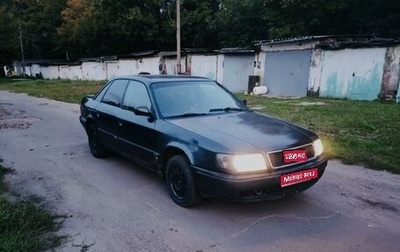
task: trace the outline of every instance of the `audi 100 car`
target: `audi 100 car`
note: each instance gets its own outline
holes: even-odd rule
[[[327,162],[321,141],[316,134],[306,129],[277,118],[252,111],[245,104],[217,82],[206,78],[186,76],[171,76],[140,75],[113,78],[93,96],[87,96],[82,99],[80,121],[87,133],[89,146],[92,155],[98,158],[104,157],[111,151],[126,157],[140,165],[155,171],[165,179],[170,196],[175,203],[183,207],[190,207],[196,204],[201,198],[214,197],[227,200],[252,201],[275,198],[296,194],[310,187],[320,179],[324,172]]]

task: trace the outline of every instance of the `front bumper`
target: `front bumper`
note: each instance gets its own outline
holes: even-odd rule
[[[243,175],[233,175],[211,172],[207,170],[196,167],[193,168],[195,172],[196,186],[200,194],[205,197],[212,197],[237,201],[256,201],[266,199],[278,198],[298,193],[307,189],[316,183],[320,179],[324,172],[327,165],[327,159],[324,157],[321,157],[309,162],[280,169],[274,170],[267,174]],[[285,187],[281,187],[280,182],[280,176],[282,175],[306,170],[313,168],[318,168],[318,178]]]

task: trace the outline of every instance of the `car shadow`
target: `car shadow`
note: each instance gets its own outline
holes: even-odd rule
[[[267,214],[297,214],[309,211],[311,199],[307,192],[309,190],[317,190],[318,184],[313,187],[301,193],[278,199],[265,200],[254,202],[227,201],[222,199],[209,198],[205,198],[197,205],[189,209],[194,212],[209,212],[207,211],[220,212],[226,214],[230,213],[235,214],[240,213],[240,215],[261,216]],[[162,200],[163,203],[174,205],[178,208],[181,208],[172,201],[167,191],[164,179],[152,171],[148,169],[136,164],[117,154],[111,154],[108,158],[116,162],[119,169],[126,169],[137,179],[147,180],[145,184],[153,184],[152,190],[159,196],[165,197],[165,200]]]

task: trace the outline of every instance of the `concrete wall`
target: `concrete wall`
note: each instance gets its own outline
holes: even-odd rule
[[[322,73],[324,61],[325,53],[326,52],[320,49],[316,49],[314,50],[313,50],[311,59],[310,72],[308,86],[308,90],[312,92],[318,92],[320,88],[321,84]]]
[[[254,69],[254,75],[256,75],[260,77],[260,82],[258,82],[262,84],[266,82],[265,81],[266,76],[264,76],[266,64],[266,53],[258,52],[257,54],[256,52],[255,59],[256,65]]]
[[[397,93],[396,102],[400,103],[400,84],[397,91]]]
[[[37,77],[35,76],[40,75],[40,69],[41,69],[40,65],[36,64],[32,64],[31,67],[31,76],[33,77]]]
[[[214,80],[218,80],[217,79],[218,59],[219,60],[217,55],[191,55],[191,67],[191,75],[196,76],[202,76],[207,77]]]
[[[41,71],[43,78],[50,79],[55,79],[59,78],[59,66],[49,66],[47,67],[41,67],[40,71]]]
[[[217,74],[216,72],[217,79],[215,80],[221,84],[223,83],[224,67],[224,62],[225,56],[222,54],[218,54],[217,57]]]
[[[81,64],[82,70],[82,79],[85,80],[103,80],[107,79],[105,70],[105,66],[104,63],[98,62],[84,62]]]
[[[381,46],[383,47],[352,49],[330,50],[324,50],[316,48],[318,41],[314,40],[305,42],[293,41],[289,43],[268,43],[261,46],[262,51],[259,57],[261,64],[260,69],[255,69],[255,73],[261,77],[261,83],[269,84],[276,76],[284,74],[286,67],[281,69],[276,69],[276,64],[282,64],[275,58],[268,57],[268,55],[284,55],[289,53],[308,49],[312,51],[310,66],[309,65],[308,92],[318,94],[322,97],[326,97],[345,98],[357,100],[372,100],[380,98],[386,99],[395,99],[395,93],[399,96],[398,92],[400,77],[400,45],[389,47]],[[282,95],[286,95],[285,88],[291,88],[285,84],[283,89],[276,92]],[[292,65],[295,58],[286,58],[285,64]],[[270,93],[274,90],[270,88]]]
[[[383,70],[381,93],[382,98],[394,98],[395,95],[399,87],[400,67],[400,45],[395,47],[388,47],[385,56],[385,62]]]
[[[259,75],[261,84],[266,84],[271,94],[305,96],[307,92],[314,92],[322,97],[346,98],[360,100],[373,100],[379,97],[393,99],[400,96],[399,92],[400,70],[400,45],[388,47],[333,50],[315,49],[316,41],[309,42],[298,42],[267,45],[262,45],[262,51],[254,54],[195,54],[182,57],[182,71],[198,76],[204,76],[218,81],[232,91],[242,91],[247,89],[249,75]],[[83,62],[79,65],[59,65],[41,66],[36,63],[25,67],[28,76],[34,76],[40,72],[45,79],[60,79],[105,80],[116,76],[137,74],[141,72],[148,72],[152,74],[159,74],[160,56],[150,56],[142,58],[99,62]],[[172,55],[164,58],[167,74],[176,74],[176,58]],[[301,82],[301,87],[308,90],[293,94],[286,92],[296,87],[294,81]],[[308,51],[311,59],[306,62],[304,60],[296,61],[299,56],[296,52],[301,53]],[[269,86],[274,79],[278,85],[282,81],[282,90],[275,90]],[[14,68],[22,72],[22,67],[15,62]],[[283,84],[285,73],[290,83]],[[299,76],[309,76],[307,80],[299,80]],[[236,85],[236,81],[241,84]]]
[[[159,74],[160,57],[156,56],[147,57],[138,59],[124,59],[112,61],[96,62],[82,62],[81,65],[77,65],[41,66],[37,65],[35,69],[35,73],[41,73],[44,79],[70,79],[75,80],[79,79],[86,80],[105,80],[116,76],[127,75],[134,75],[144,71],[153,74]],[[212,79],[222,81],[223,79],[223,55],[190,55],[181,58],[182,70],[183,72],[187,71],[185,61],[190,60],[191,75],[195,75],[208,77]],[[166,57],[164,62],[166,69],[166,74],[171,74],[173,75],[177,73],[176,66],[176,59],[172,57]],[[26,72],[31,77],[31,67],[26,66]]]
[[[159,68],[158,70],[159,61],[159,57],[147,57],[149,58],[131,59],[127,59],[119,60],[119,64],[118,71],[117,70],[118,75],[130,75],[137,74],[141,72],[147,72],[153,74],[159,74]]]

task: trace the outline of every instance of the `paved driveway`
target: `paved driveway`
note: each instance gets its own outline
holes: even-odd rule
[[[233,203],[216,200],[207,200],[200,206],[190,209],[180,208],[170,200],[163,181],[154,174],[133,164],[118,156],[112,156],[103,160],[93,158],[88,149],[85,132],[78,122],[79,105],[69,104],[0,91],[0,155],[4,160],[5,165],[12,167],[17,171],[7,177],[13,188],[24,196],[34,194],[42,198],[46,206],[56,213],[67,215],[62,233],[70,236],[69,241],[59,250],[64,251],[81,251],[83,246],[90,246],[89,251],[369,251],[398,251],[400,244],[400,176],[371,170],[356,166],[347,166],[331,160],[323,177],[314,187],[299,195],[281,200],[256,203]]]

